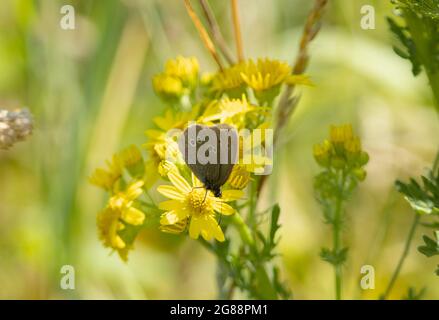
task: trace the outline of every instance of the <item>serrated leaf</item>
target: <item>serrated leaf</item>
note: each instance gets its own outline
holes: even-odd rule
[[[422,64],[417,56],[416,52],[416,48],[414,43],[409,33],[406,28],[398,24],[393,18],[387,17],[387,21],[390,29],[392,33],[396,36],[400,43],[403,47],[403,49],[398,47],[394,46],[394,52],[403,58],[410,60],[412,64],[412,72],[416,77],[421,71],[421,66]]]
[[[346,260],[347,258],[348,248],[346,247],[336,251],[326,248],[322,248],[320,254],[321,259],[335,266],[343,264]]]
[[[278,204],[275,204],[273,207],[271,214],[271,219],[270,236],[269,238],[270,242],[275,243],[276,232],[279,230],[280,226],[280,224],[278,224],[278,222],[280,214],[280,208]]]
[[[434,240],[425,235],[424,234],[423,238],[425,245],[421,246],[418,247],[418,251],[428,257],[433,257],[431,256],[439,255],[439,233],[437,230],[435,233],[436,240]]]

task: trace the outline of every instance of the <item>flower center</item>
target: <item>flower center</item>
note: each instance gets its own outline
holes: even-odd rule
[[[212,198],[208,195],[206,190],[202,188],[195,188],[187,195],[187,203],[191,213],[196,216],[209,214],[213,211]]]

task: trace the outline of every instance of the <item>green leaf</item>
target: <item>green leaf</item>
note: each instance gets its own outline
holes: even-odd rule
[[[439,19],[439,7],[437,1],[438,0],[397,0],[398,3],[408,9],[420,15],[424,16],[424,18],[428,18],[432,19],[437,20]]]
[[[321,259],[335,266],[343,264],[346,260],[348,252],[348,248],[346,247],[336,251],[334,251],[330,249],[326,248],[322,248],[320,254]]]
[[[423,238],[425,245],[421,246],[418,247],[418,251],[428,257],[433,257],[431,256],[439,255],[439,231],[435,231],[435,234],[436,240],[434,240],[425,235],[424,234]]]
[[[394,46],[394,50],[396,54],[403,58],[411,61],[412,65],[412,72],[416,77],[421,71],[421,63],[417,55],[416,48],[415,44],[411,38],[410,34],[406,28],[398,24],[393,18],[387,17],[388,24],[391,31],[396,37],[399,41],[402,46],[402,48]]]
[[[260,240],[262,244],[262,248],[260,254],[260,258],[265,260],[269,260],[275,256],[275,250],[279,240],[277,237],[277,233],[281,226],[278,222],[280,214],[280,208],[278,204],[276,204],[272,207],[271,214],[271,220],[269,233],[267,237],[260,231],[256,231],[256,237]]]
[[[398,191],[404,195],[404,197],[415,211],[420,214],[439,214],[439,169],[437,173],[430,171],[428,176],[420,176],[423,184],[422,186],[415,180],[411,178],[409,183],[404,183],[400,181],[396,181],[395,185]]]
[[[273,207],[271,214],[271,225],[270,230],[269,239],[272,244],[276,243],[275,236],[276,238],[276,233],[280,228],[281,225],[278,222],[280,214],[280,208],[278,204],[275,204]]]

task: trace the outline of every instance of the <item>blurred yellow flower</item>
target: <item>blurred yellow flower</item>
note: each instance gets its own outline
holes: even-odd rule
[[[226,123],[234,125],[237,127],[240,127],[245,124],[245,116],[248,112],[256,110],[257,108],[248,102],[244,94],[241,99],[234,99],[224,98],[218,101],[214,101],[214,102],[208,105],[205,111],[199,120],[206,123],[217,121],[221,123]]]
[[[211,87],[212,92],[216,94],[227,93],[230,98],[239,98],[244,93],[245,85],[244,81],[241,74],[245,69],[245,64],[246,63],[242,62],[237,64],[223,70],[214,75],[212,80]]]
[[[145,180],[148,188],[154,184],[160,176],[159,171],[158,171],[163,160],[167,160],[173,163],[182,163],[184,162],[181,156],[176,139],[176,137],[168,136],[169,131],[173,129],[178,129],[182,130],[186,128],[189,122],[197,118],[199,110],[199,107],[194,107],[190,112],[177,112],[171,109],[168,109],[163,116],[155,117],[153,120],[156,125],[159,129],[150,129],[145,132],[149,141],[142,146],[147,149],[149,157],[145,165]]]
[[[158,171],[160,175],[160,176],[165,177],[172,171],[178,171],[178,169],[176,165],[172,162],[166,160],[162,160],[159,165],[158,167]]]
[[[199,66],[198,60],[194,57],[187,57],[179,56],[175,59],[171,59],[166,62],[165,69],[165,74],[179,79],[182,82],[183,86],[192,88],[196,85],[198,80]]]
[[[178,172],[172,171],[167,175],[173,185],[165,185],[159,186],[157,190],[165,196],[171,199],[160,203],[159,208],[166,211],[162,216],[160,222],[162,226],[167,226],[168,230],[173,226],[177,225],[189,218],[190,218],[189,227],[189,234],[191,238],[196,239],[201,235],[204,239],[208,241],[214,238],[219,241],[225,241],[224,235],[215,217],[215,212],[225,215],[231,215],[236,211],[225,202],[237,200],[243,196],[242,190],[224,190],[221,199],[214,197],[212,193],[205,190],[202,186],[201,182],[192,174],[192,187]]]
[[[233,168],[229,178],[227,182],[228,185],[235,189],[243,189],[247,186],[251,179],[251,174],[246,165],[240,164],[235,164]]]
[[[291,75],[292,69],[286,62],[279,61],[265,58],[267,59],[259,59],[255,62],[251,59],[247,61],[244,69],[241,73],[241,76],[244,82],[252,89],[256,97],[261,104],[267,103],[270,105],[273,100],[280,92],[280,85],[284,83],[291,85],[296,84],[313,85],[306,75]]]
[[[126,168],[133,176],[143,170],[143,160],[140,151],[136,146],[133,145],[113,155],[112,160],[106,160],[107,168],[97,168],[94,172],[89,178],[89,182],[95,185],[103,188],[108,191],[112,192],[116,183],[122,175],[122,171]]]
[[[277,86],[284,82],[291,74],[291,67],[287,63],[276,60],[266,59],[258,59],[256,63],[251,59],[246,62],[246,66],[244,70],[241,75],[245,83],[255,91],[257,92],[267,90]]]
[[[271,151],[269,152],[272,147],[272,131],[270,122],[266,121],[259,125],[256,129],[251,131],[250,134],[240,136],[239,145],[239,164],[244,165],[248,172],[258,174],[262,174],[265,170],[267,166],[272,166],[273,164]]]
[[[164,225],[160,225],[159,229],[163,232],[173,234],[179,234],[183,232],[187,227],[188,219],[184,219],[174,224]]]
[[[315,159],[319,165],[326,167],[330,166],[336,169],[356,168],[360,168],[368,162],[369,158],[368,154],[362,150],[361,140],[355,135],[351,123],[339,126],[330,125],[329,140],[324,140],[322,144],[318,144],[313,147],[313,154]],[[363,172],[358,176],[364,176]]]
[[[114,154],[111,160],[106,160],[107,169],[103,168],[97,168],[94,172],[89,178],[89,182],[108,191],[112,191],[113,187],[117,180],[121,177],[122,171],[122,165],[118,156]]]
[[[106,208],[97,215],[97,225],[99,237],[105,247],[110,247],[117,251],[123,260],[127,260],[127,243],[122,238],[118,232],[122,230],[128,225],[138,226],[143,224],[145,216],[143,212],[133,206],[134,202],[142,193],[143,181],[135,181],[127,186],[126,190],[118,193],[111,197]]]
[[[165,99],[179,99],[185,92],[182,84],[180,79],[164,74],[158,74],[153,77],[153,88],[156,93],[160,96]]]
[[[350,124],[346,124],[344,125],[336,126],[331,124],[330,129],[330,139],[332,143],[337,144],[343,144],[347,141],[353,138],[354,134],[353,133],[352,125]]]
[[[156,93],[166,101],[173,102],[179,101],[182,96],[191,94],[190,93],[194,90],[197,85],[198,81],[199,65],[197,59],[193,57],[186,58],[186,57],[179,56],[175,59],[171,59],[166,62],[164,72],[158,74],[153,77],[153,87]]]

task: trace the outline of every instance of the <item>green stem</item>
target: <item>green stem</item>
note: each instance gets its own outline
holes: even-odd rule
[[[259,179],[256,179],[256,181],[251,181],[250,186],[249,212],[248,221],[251,228],[254,229],[256,228],[256,219],[257,191],[257,186]]]
[[[231,221],[238,231],[243,242],[248,245],[251,249],[251,250],[255,250],[255,241],[251,231],[242,218],[238,213],[236,213],[231,216]]]
[[[336,203],[334,215],[333,226],[333,247],[334,252],[338,254],[342,248],[342,238],[341,240],[342,232],[341,233],[342,225],[343,201],[344,186],[345,184],[345,175],[343,171],[340,184],[340,192],[337,198]],[[338,263],[334,265],[335,281],[335,294],[336,300],[341,300],[342,296],[342,264]]]
[[[393,273],[392,277],[387,287],[385,292],[382,297],[382,299],[386,299],[389,295],[392,289],[401,270],[407,256],[408,255],[415,231],[419,223],[420,218],[419,214],[415,213],[415,217],[411,226],[411,228],[408,236],[406,240],[405,246],[396,268]]]

